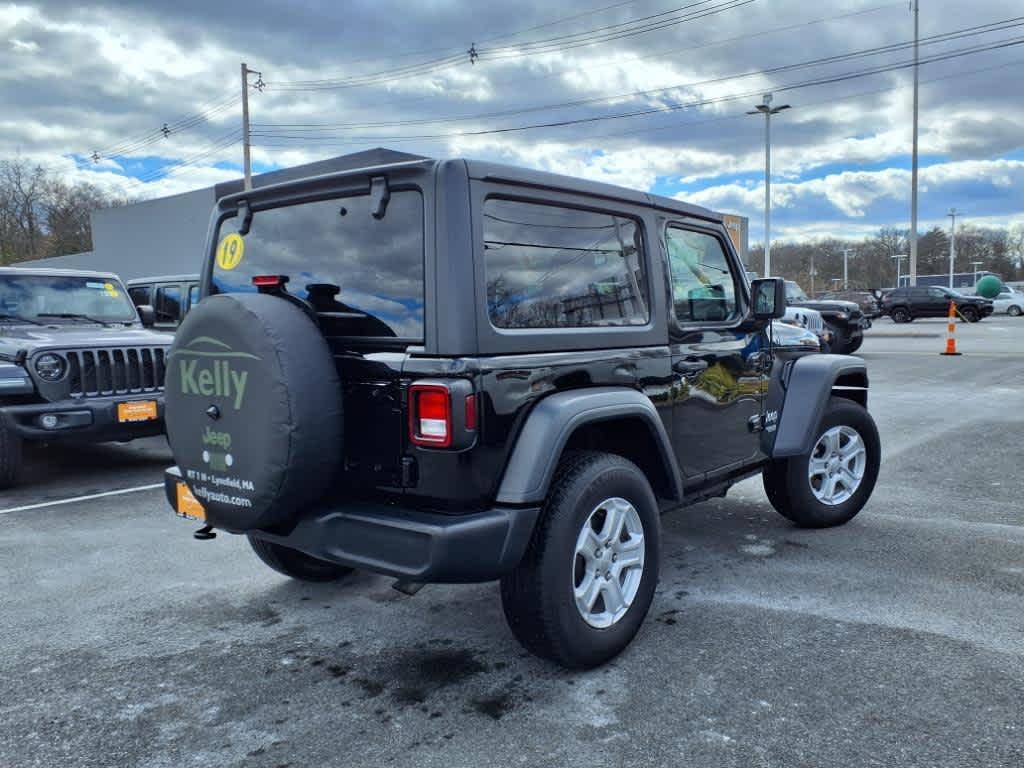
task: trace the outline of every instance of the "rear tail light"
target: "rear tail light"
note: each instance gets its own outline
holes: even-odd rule
[[[410,425],[410,439],[414,444],[441,448],[448,447],[452,440],[452,421],[451,396],[447,386],[432,384],[413,384],[410,388],[410,407],[409,411]]]
[[[252,284],[258,288],[275,288],[284,286],[288,281],[287,275],[257,275],[252,278]]]

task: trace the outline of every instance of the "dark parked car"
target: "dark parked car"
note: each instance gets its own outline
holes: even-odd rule
[[[182,275],[150,277],[133,279],[126,282],[131,299],[136,306],[152,306],[154,310],[154,328],[161,330],[175,330],[191,307],[199,301],[199,275]]]
[[[359,568],[391,575],[411,594],[423,583],[501,580],[501,600],[510,629],[528,650],[568,667],[593,667],[620,652],[638,632],[655,594],[662,556],[660,513],[724,494],[735,482],[760,474],[774,508],[798,525],[818,528],[844,524],[860,511],[873,490],[881,456],[878,432],[867,410],[868,378],[863,360],[839,355],[778,355],[765,330],[786,308],[782,280],[747,281],[720,215],[679,201],[593,182],[483,162],[418,158],[380,151],[376,164],[247,191],[221,199],[213,213],[200,301],[177,330],[168,370],[168,432],[177,465],[164,476],[168,500],[177,513],[203,521],[200,539],[218,530],[245,535],[266,565],[294,578],[326,582]]]
[[[0,488],[13,484],[18,476],[23,442],[77,441],[81,442],[124,441],[162,433],[165,354],[170,342],[169,336],[142,327],[152,321],[152,309],[146,305],[137,311],[116,275],[96,272],[10,268],[0,268]]]
[[[916,286],[894,289],[882,295],[881,304],[884,313],[889,315],[894,322],[899,323],[911,322],[917,318],[947,317],[951,301],[955,303],[962,318],[969,322],[977,322],[993,313],[993,301],[977,296],[969,296],[948,288],[932,286]]]
[[[834,336],[831,346],[831,351],[841,354],[850,354],[858,350],[863,341],[863,331],[871,327],[871,320],[867,318],[857,303],[843,300],[811,300],[794,280],[785,282],[787,304],[792,307],[803,307],[817,310],[822,316],[826,324],[831,330]]]
[[[871,291],[862,290],[827,291],[818,298],[822,301],[848,301],[856,303],[867,318],[874,319],[882,315],[881,309],[877,300]]]

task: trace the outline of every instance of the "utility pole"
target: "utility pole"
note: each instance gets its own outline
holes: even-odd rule
[[[815,298],[815,278],[816,272],[814,262],[815,251],[811,249],[810,258],[810,298]]]
[[[843,249],[843,284],[844,290],[849,288],[848,279],[848,256],[852,251],[852,249]]]
[[[257,80],[255,87],[262,91],[263,85],[261,73],[248,68],[245,62],[241,62],[242,109],[243,168],[244,172],[244,190],[251,190],[252,186],[251,151],[249,110],[248,98],[249,81],[248,74],[257,74]]]
[[[912,8],[914,16],[914,55],[913,78],[913,136],[912,159],[912,185],[910,247],[909,261],[910,277],[910,285],[916,285],[917,279],[918,235],[918,126],[919,114],[919,0],[912,0]]]
[[[765,254],[764,277],[770,277],[771,265],[770,259],[771,241],[770,219],[771,201],[771,116],[777,114],[781,111],[792,108],[788,104],[773,108],[771,106],[773,95],[769,93],[764,95],[762,104],[756,106],[754,110],[746,112],[749,114],[764,114],[765,118],[765,211],[764,215],[765,221]]]
[[[956,249],[956,219],[959,213],[955,208],[951,208],[947,214],[951,219],[950,255],[949,270],[949,288],[954,288],[954,273]]]

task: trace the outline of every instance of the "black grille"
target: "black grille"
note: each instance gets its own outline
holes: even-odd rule
[[[70,397],[84,397],[142,393],[162,391],[164,386],[166,349],[162,347],[118,347],[105,349],[83,350],[71,350],[63,353],[68,363],[68,382]]]

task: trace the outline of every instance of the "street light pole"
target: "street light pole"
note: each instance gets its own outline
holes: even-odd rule
[[[971,261],[970,263],[973,269],[973,282],[976,286],[977,282],[977,275],[978,271],[977,267],[985,262],[983,261]]]
[[[919,96],[919,0],[912,0],[913,4],[914,24],[914,49],[913,84],[913,107],[912,174],[911,227],[909,240],[910,252],[909,257],[910,285],[917,285],[918,235],[918,150]]]
[[[896,254],[891,256],[895,261],[897,265],[896,288],[900,288],[900,274],[901,260],[909,257],[905,254]]]
[[[951,208],[947,214],[951,219],[950,255],[949,270],[949,288],[954,288],[954,276],[956,237],[956,219],[959,214],[955,208]]]
[[[844,259],[843,266],[844,270],[843,275],[843,285],[844,289],[848,289],[848,256],[852,249],[843,249],[843,255]]]
[[[771,265],[770,259],[771,241],[770,219],[771,207],[771,117],[784,110],[792,108],[788,104],[777,107],[771,108],[772,94],[764,94],[762,104],[756,106],[754,110],[748,112],[747,114],[764,114],[765,118],[765,210],[764,214],[765,222],[765,254],[764,277],[770,277]]]

